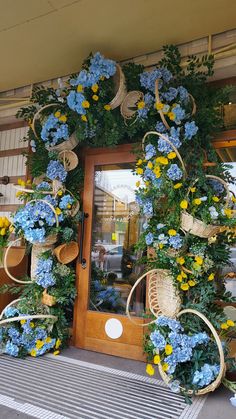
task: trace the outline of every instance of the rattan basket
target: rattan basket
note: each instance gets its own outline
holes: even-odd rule
[[[137,325],[144,327],[155,322],[157,317],[160,315],[164,315],[170,317],[174,317],[179,313],[181,305],[181,300],[179,294],[177,290],[174,286],[174,281],[172,276],[169,270],[159,269],[153,269],[142,275],[135,283],[130,292],[127,300],[126,309],[126,313],[131,322]],[[134,318],[130,316],[130,311],[129,309],[132,296],[135,290],[142,280],[146,279],[148,280],[147,295],[148,307],[151,312],[155,317],[155,319],[147,323],[142,324],[135,322]]]
[[[3,261],[3,266],[5,271],[9,278],[11,278],[14,282],[22,284],[28,284],[33,282],[31,281],[26,281],[20,280],[12,275],[9,271],[9,268],[13,266],[13,264],[10,255],[10,251],[13,246],[16,246],[17,243],[21,243],[23,239],[19,238],[9,243],[8,247],[5,249]],[[23,249],[23,254],[21,254],[19,262],[20,263],[21,259],[22,261],[25,254],[25,252]]]
[[[186,309],[179,312],[176,317],[178,318],[183,314],[187,314],[187,313],[196,315],[197,316],[203,320],[210,330],[217,345],[219,353],[220,363],[220,370],[218,375],[214,381],[204,388],[199,390],[195,393],[191,390],[187,390],[187,394],[192,395],[193,393],[196,395],[203,395],[213,391],[219,386],[225,373],[225,367],[224,354],[222,346],[222,343],[217,333],[217,332],[209,320],[201,313],[196,310],[190,309]],[[159,372],[162,378],[165,382],[167,384],[171,381],[169,376],[164,372],[160,364],[159,366]],[[181,390],[184,390],[183,386]]]
[[[216,225],[207,224],[199,219],[190,214],[186,211],[181,212],[181,228],[185,231],[201,238],[209,238],[221,232],[222,226]],[[227,206],[229,202],[230,198],[230,192],[227,183],[222,179],[216,176],[210,175],[206,175],[206,178],[214,179],[222,183],[226,190],[227,194],[226,202],[225,206]],[[197,183],[198,179],[196,179],[192,186]],[[187,198],[188,196],[190,191],[190,187],[187,194]]]
[[[135,115],[137,111],[137,103],[144,100],[144,94],[140,91],[130,91],[125,97],[120,107],[120,110],[121,114],[125,121],[133,118]]]
[[[59,245],[54,249],[54,253],[60,263],[65,264],[67,264],[71,262],[75,259],[77,258],[79,251],[78,243],[74,241],[71,241],[71,242]]]
[[[79,162],[78,157],[73,151],[69,150],[64,150],[60,152],[58,157],[61,160],[66,171],[70,171],[75,169],[77,167],[78,163]]]
[[[73,204],[71,209],[67,211],[69,212],[71,217],[75,217],[75,216],[78,212],[80,208],[80,202],[72,193],[72,192],[67,189],[65,189],[65,192],[67,192],[72,196],[75,201],[75,203]],[[54,196],[56,197],[58,193],[57,191],[57,194]]]
[[[46,288],[43,292],[43,297],[42,295],[41,303],[50,307],[54,306],[56,303],[56,299],[55,297],[50,295],[47,293],[47,289]]]
[[[112,110],[113,109],[114,109],[121,105],[125,97],[127,92],[126,89],[125,76],[120,65],[118,64],[116,64],[116,72],[114,76],[113,77],[116,93],[114,97],[110,102],[109,104]]]

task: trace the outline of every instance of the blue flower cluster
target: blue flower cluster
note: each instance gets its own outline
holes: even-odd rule
[[[36,186],[36,190],[42,190],[47,191],[51,190],[51,186],[48,182],[44,181],[42,182]]]
[[[61,121],[53,114],[51,114],[46,120],[42,127],[41,133],[41,137],[44,142],[45,142],[46,146],[54,146],[63,141],[68,139],[69,137],[69,131],[68,124],[65,123]]]
[[[84,115],[86,114],[86,110],[84,106],[84,101],[85,103],[86,99],[83,93],[74,91],[71,91],[67,97],[67,103],[70,108],[71,109],[75,111],[80,115]]]
[[[178,180],[182,178],[183,174],[182,170],[179,168],[177,164],[171,164],[168,170],[167,171],[167,175],[169,179],[174,180],[172,181]]]
[[[67,176],[67,172],[62,164],[57,160],[51,160],[48,165],[46,173],[46,175],[49,179],[54,180],[58,180],[61,182],[65,182]]]
[[[146,151],[145,158],[147,160],[149,160],[156,155],[156,151],[155,147],[151,144],[147,144],[145,148],[145,153]]]
[[[26,240],[32,243],[35,242],[44,242],[46,235],[46,227],[53,227],[56,223],[55,215],[50,207],[44,202],[40,201],[37,201],[32,203],[27,203],[24,207],[19,209],[15,214],[13,222],[16,228],[23,232]],[[44,199],[49,201],[53,198],[47,195]]]
[[[143,72],[140,76],[140,80],[141,86],[145,88],[153,93],[155,92],[155,83],[157,79],[162,79],[160,80],[159,81],[159,88],[161,88],[163,83],[162,84],[162,80],[166,83],[168,83],[173,77],[169,70],[165,68],[159,68],[149,72]]]
[[[216,378],[219,373],[220,369],[220,366],[216,364],[212,365],[205,363],[201,368],[200,370],[195,371],[192,382],[195,386],[196,384],[198,388],[202,388],[208,385]]]
[[[170,236],[169,239],[169,245],[175,249],[176,250],[180,249],[183,245],[183,240],[179,233],[178,233],[174,236]]]
[[[144,96],[144,102],[145,106],[137,111],[137,115],[139,119],[143,119],[147,118],[148,114],[148,112],[153,106],[155,101],[154,96],[149,93],[146,93]]]
[[[145,236],[145,240],[147,245],[151,245],[153,243],[154,237],[152,233],[150,232]]]
[[[53,259],[51,258],[46,259],[40,258],[38,260],[37,266],[35,270],[35,279],[36,283],[44,288],[55,285],[56,281],[56,279],[52,271],[53,269]]]
[[[198,130],[198,128],[195,123],[194,121],[190,122],[186,122],[184,126],[185,131],[184,132],[185,138],[189,140],[192,139],[193,136],[195,136]]]
[[[61,199],[59,204],[59,208],[61,209],[65,209],[66,210],[70,208],[71,208],[72,204],[74,203],[74,199],[68,194],[66,195],[64,195]]]
[[[172,108],[172,112],[174,113],[174,120],[176,124],[180,124],[181,122],[185,117],[186,116],[185,111],[179,104],[177,104]]]
[[[122,304],[122,300],[121,300],[119,291],[110,286],[105,287],[101,285],[102,284],[98,281],[94,281],[94,288],[96,292],[96,298],[97,300],[102,302],[102,305],[106,306],[107,305],[114,309],[118,306]]]

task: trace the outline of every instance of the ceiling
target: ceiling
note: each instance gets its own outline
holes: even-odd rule
[[[158,50],[163,44],[172,43],[181,43],[200,38],[209,34],[218,33],[235,28],[236,1],[228,0],[170,0],[166,3],[160,0],[0,0],[0,91],[3,91],[37,82],[46,80],[78,71],[83,59],[90,52],[99,50],[108,57],[120,60]]]

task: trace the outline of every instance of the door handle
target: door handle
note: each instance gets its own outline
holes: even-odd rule
[[[79,258],[79,262],[81,265],[83,269],[85,269],[87,264],[86,258],[83,257],[83,247],[84,239],[85,225],[85,221],[89,216],[89,214],[84,212],[82,212],[81,222],[81,226],[80,243]]]

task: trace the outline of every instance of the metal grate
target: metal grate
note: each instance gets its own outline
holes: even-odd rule
[[[75,360],[61,356],[57,358],[51,355],[40,358],[13,359],[6,356],[0,356],[0,404],[7,406],[37,418],[48,419],[66,419],[70,418],[83,419],[163,419],[171,418],[190,419],[196,419],[205,399],[195,399],[192,406],[186,406],[182,396],[172,393],[161,381],[146,377]]]

